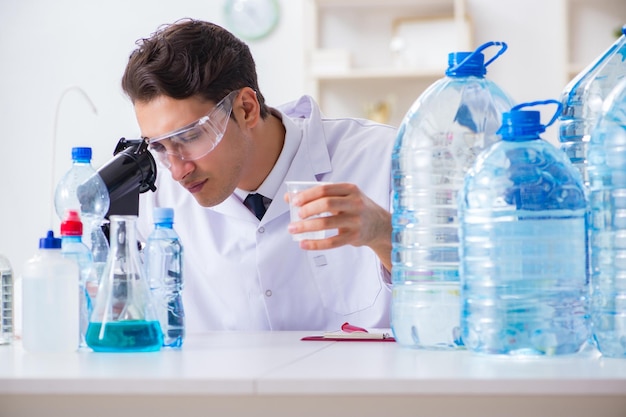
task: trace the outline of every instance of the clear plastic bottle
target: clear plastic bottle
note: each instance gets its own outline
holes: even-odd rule
[[[567,85],[561,95],[563,110],[560,117],[559,136],[561,147],[573,164],[580,170],[586,186],[589,182],[587,170],[587,156],[590,136],[599,116],[604,100],[619,81],[626,76],[626,24],[622,29],[622,35],[613,44],[582,71]]]
[[[0,345],[11,344],[14,336],[14,307],[15,303],[14,296],[14,288],[13,271],[9,261],[5,256],[0,255],[0,333]]]
[[[183,284],[183,249],[178,236],[173,227],[174,217],[174,212],[172,208],[165,208],[155,207],[153,213],[154,229],[148,238],[144,252],[144,260],[146,272],[158,317],[160,321],[164,339],[164,346],[173,347],[181,347],[185,336],[184,313],[182,296]]]
[[[53,231],[49,231],[45,238],[40,239],[38,253],[27,261],[23,269],[22,278],[22,341],[24,349],[30,352],[69,352],[77,350],[79,343],[79,269],[76,261],[63,257],[61,250],[61,239],[54,237]]]
[[[106,184],[91,164],[92,152],[91,147],[73,147],[72,152],[72,166],[61,179],[57,185],[55,192],[55,207],[58,217],[62,221],[68,210],[77,210],[83,223],[84,235],[89,237],[83,241],[91,250],[102,252],[108,252],[107,240],[100,226],[110,206],[110,199]]]
[[[393,286],[391,325],[395,338],[401,345],[414,347],[440,349],[458,348],[462,344],[459,331],[460,295],[458,245],[458,222],[456,198],[465,174],[474,161],[478,153],[498,139],[496,133],[501,123],[502,113],[509,110],[513,104],[512,99],[495,83],[485,78],[486,67],[506,50],[506,44],[499,42],[488,42],[473,52],[449,53],[447,75],[433,84],[415,101],[401,123],[392,156],[393,194],[392,274]],[[500,50],[487,63],[481,51],[491,46],[499,46]]]
[[[111,222],[110,237],[110,249],[106,267],[100,283],[86,337],[87,345],[97,352],[136,352],[159,351],[163,343],[161,328],[152,303],[150,291],[142,269],[136,237],[136,224],[137,216],[127,216],[113,215],[109,217]]]
[[[76,210],[69,210],[60,227],[62,246],[62,253],[64,257],[75,260],[79,267],[79,325],[79,347],[86,347],[85,337],[87,328],[95,299],[92,299],[90,294],[95,294],[97,291],[98,281],[93,262],[92,254],[88,247],[83,243],[82,238],[83,226],[78,213]]]
[[[108,220],[104,219],[98,227],[94,227],[91,232],[91,251],[93,262],[94,272],[95,270],[96,287],[87,287],[91,300],[95,300],[96,295],[99,283],[103,275],[106,265],[109,252],[109,243],[102,229],[105,225],[108,225]]]
[[[626,110],[626,80],[622,80],[607,97],[596,128],[592,132],[589,145],[590,211],[589,235],[591,250],[590,262],[592,290],[592,326],[593,334],[599,350],[604,356],[626,358],[626,265],[624,261],[626,257]]]
[[[461,276],[462,286],[462,338],[467,348],[478,353],[510,355],[556,355],[577,353],[589,338],[589,291],[586,255],[586,223],[587,201],[581,174],[561,151],[539,136],[558,116],[562,104],[556,99],[517,105],[503,115],[502,139],[481,154],[466,177],[463,189],[459,195]],[[558,110],[547,125],[540,124],[540,111],[522,110],[524,107],[557,104]]]

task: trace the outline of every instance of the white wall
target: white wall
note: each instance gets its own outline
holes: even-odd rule
[[[563,47],[564,21],[561,16],[565,11],[564,2],[552,0],[525,0],[521,1],[501,0],[468,0],[468,13],[473,20],[474,40],[476,46],[488,41],[505,41],[509,48],[502,56],[487,67],[487,76],[502,87],[519,103],[554,98],[558,97],[566,83],[566,52]],[[599,53],[609,45],[600,45]]]
[[[17,276],[25,261],[36,252],[39,239],[52,227],[57,235],[59,222],[52,207],[51,190],[71,164],[71,146],[92,146],[94,153],[93,166],[98,167],[108,161],[119,137],[136,138],[139,132],[130,102],[121,91],[120,80],[127,59],[137,39],[148,36],[161,24],[172,22],[183,17],[192,17],[223,24],[223,0],[111,0],[98,2],[79,0],[0,0],[0,121],[4,151],[0,152],[0,251],[10,259]],[[276,31],[265,40],[249,43],[257,62],[261,88],[269,104],[275,104],[290,100],[303,93],[301,50],[298,46],[302,44],[301,1],[281,0],[282,19]],[[52,149],[56,105],[63,91],[71,85],[78,85],[91,97],[99,113],[93,115],[85,99],[74,90],[66,94],[59,111],[56,150]],[[53,151],[56,156],[56,165],[52,167]]]
[[[91,146],[94,150],[94,166],[99,167],[110,158],[114,146],[120,137],[136,138],[139,132],[130,103],[122,93],[119,83],[128,56],[136,39],[147,36],[161,24],[187,17],[210,20],[223,25],[223,0],[112,0],[96,2],[81,0],[0,0],[0,115],[3,151],[0,156],[0,252],[8,256],[18,275],[23,264],[37,249],[38,239],[51,227],[58,233],[58,221],[52,207],[51,190],[70,164],[71,146]],[[468,10],[474,21],[475,45],[491,40],[503,40],[509,43],[509,51],[489,68],[489,76],[520,101],[555,98],[564,86],[563,71],[563,51],[558,49],[564,33],[558,18],[563,12],[563,0],[468,0]],[[290,100],[304,93],[303,64],[303,0],[280,0],[283,15],[279,28],[266,40],[249,43],[257,61],[261,87],[270,105]],[[95,116],[83,98],[74,91],[67,94],[60,109],[56,149],[52,148],[56,105],[63,91],[71,85],[78,85],[88,93],[99,111]],[[56,164],[51,163],[54,151]]]

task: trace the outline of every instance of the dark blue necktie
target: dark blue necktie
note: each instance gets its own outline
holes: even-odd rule
[[[244,205],[250,209],[260,221],[261,217],[262,218],[266,211],[266,208],[263,199],[263,195],[257,193],[249,194],[244,201]]]

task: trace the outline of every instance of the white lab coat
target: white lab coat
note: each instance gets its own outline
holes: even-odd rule
[[[303,251],[287,231],[289,208],[282,198],[286,190],[283,183],[261,222],[233,195],[217,206],[203,209],[189,193],[172,180],[169,172],[162,168],[158,171],[157,192],[141,194],[138,236],[145,238],[152,229],[152,207],[174,207],[175,217],[174,226],[184,247],[184,275],[185,285],[183,295],[187,331],[191,333],[215,330],[336,330],[345,321],[364,327],[389,327],[390,285],[379,260],[370,248],[347,245],[337,249],[317,251]],[[323,119],[317,104],[309,97],[305,96],[298,100],[278,108],[284,118],[289,117],[302,131],[301,143],[284,180],[311,180],[354,183],[377,204],[389,210],[391,195],[390,165],[392,148],[396,133],[394,128],[363,120],[347,119]]]

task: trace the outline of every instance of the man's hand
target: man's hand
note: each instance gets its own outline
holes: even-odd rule
[[[368,246],[376,253],[385,267],[391,271],[391,214],[362,193],[356,185],[348,183],[334,183],[317,186],[298,193],[296,197],[292,197],[291,203],[300,207],[299,216],[305,220],[294,222],[289,225],[288,231],[293,234],[331,229],[337,229],[337,235],[319,240],[304,240],[300,242],[300,248],[310,250],[330,249],[349,244],[355,246]],[[308,217],[330,212],[330,216],[307,219]],[[290,198],[285,194],[286,201]]]

